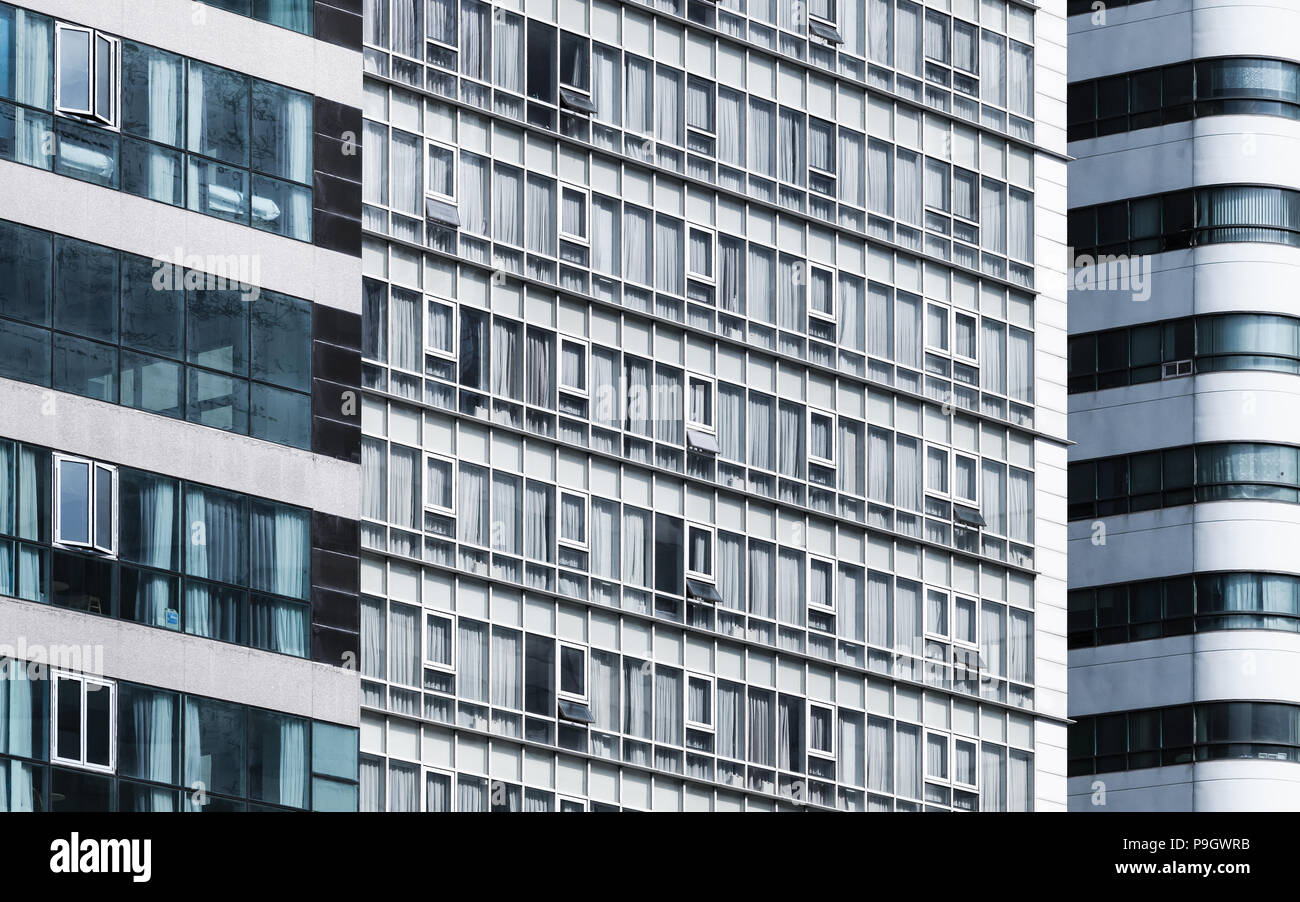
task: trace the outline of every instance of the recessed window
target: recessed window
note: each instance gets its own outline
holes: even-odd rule
[[[116,735],[115,712],[115,684],[111,681],[57,671],[52,672],[51,736],[51,760],[84,768],[112,772],[115,767]]]
[[[89,460],[55,454],[54,459],[54,541],[59,544],[83,548],[111,555],[116,554],[117,540],[116,500],[117,496],[117,468]]]
[[[438,355],[450,358],[456,358],[455,329],[455,309],[453,305],[430,299],[428,303],[427,338],[428,350]]]
[[[64,114],[91,119],[111,127],[117,126],[119,99],[118,77],[120,44],[118,40],[88,28],[58,24],[56,58],[57,62],[56,109]]]

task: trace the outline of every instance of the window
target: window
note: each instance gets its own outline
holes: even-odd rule
[[[562,184],[561,189],[560,222],[559,224],[561,237],[567,240],[587,243],[589,239],[588,230],[588,192],[584,189]]]
[[[51,735],[51,761],[67,763],[93,770],[112,772],[115,768],[116,734],[115,711],[115,684],[111,681],[57,671],[52,672]]]
[[[117,468],[85,459],[54,454],[54,542],[61,544],[95,550],[107,555],[115,555],[117,546]]]
[[[927,492],[942,495],[947,495],[949,491],[949,454],[946,448],[931,445],[927,447],[925,486]]]
[[[562,390],[586,395],[588,390],[588,344],[581,340],[562,337],[561,344],[559,386]]]
[[[688,378],[689,390],[689,400],[687,421],[688,427],[714,431],[714,394],[715,384],[711,378],[690,374]]]
[[[953,479],[953,493],[957,498],[974,503],[978,500],[977,491],[978,481],[977,477],[978,463],[975,458],[959,454],[954,454]]]
[[[688,527],[688,551],[687,570],[689,576],[712,580],[714,576],[714,547],[715,537],[714,530],[709,527],[691,523]]]
[[[449,148],[430,142],[428,146],[428,167],[426,184],[429,193],[439,197],[454,201],[455,197],[455,151]]]
[[[836,415],[809,408],[808,414],[809,419],[808,440],[808,455],[810,462],[833,466],[835,461]]]
[[[835,321],[835,307],[834,274],[828,270],[813,266],[809,268],[809,290],[808,309],[810,315],[831,321]]]
[[[572,492],[560,491],[560,519],[559,540],[563,544],[581,547],[587,547],[587,496]]]
[[[425,661],[428,666],[451,672],[455,671],[455,642],[456,630],[453,618],[430,613],[426,615],[425,652]]]
[[[834,611],[835,607],[834,588],[835,561],[809,556],[809,569],[808,602],[811,607],[825,611]]]
[[[427,507],[450,513],[454,512],[454,461],[434,455],[426,455],[426,485],[425,502]]]
[[[835,719],[833,709],[810,702],[808,708],[808,750],[810,755],[835,759]]]
[[[120,44],[118,40],[91,29],[59,23],[57,27],[56,62],[56,108],[60,113],[92,119],[110,127],[117,127],[119,99],[118,81]]]
[[[714,698],[714,682],[711,677],[689,673],[687,679],[686,720],[687,726],[694,729],[712,730],[714,726],[713,712]]]
[[[712,231],[695,227],[690,227],[689,234],[688,275],[693,278],[712,281],[714,277],[714,257],[715,237]]]
[[[559,691],[561,695],[584,701],[587,697],[586,678],[587,674],[586,657],[586,649],[578,646],[562,644],[559,647]]]
[[[430,299],[428,303],[427,336],[427,347],[429,351],[444,357],[455,359],[457,355],[456,346],[455,309],[453,305]]]

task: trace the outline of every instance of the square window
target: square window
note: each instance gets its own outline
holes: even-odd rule
[[[113,772],[116,762],[115,682],[63,672],[56,671],[52,674],[51,735],[51,760],[88,769]]]

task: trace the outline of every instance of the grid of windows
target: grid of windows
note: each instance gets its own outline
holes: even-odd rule
[[[0,764],[5,774],[0,786],[0,811],[261,811],[295,809],[356,812],[358,803],[358,729],[223,701],[69,671],[14,659],[0,659]]]
[[[1035,442],[1034,184],[1032,11],[1002,2],[816,4],[795,13],[763,4],[567,2],[525,14],[473,0],[376,0],[366,5],[362,468],[363,810],[583,810],[810,805],[855,810],[1022,810],[1033,806]]]
[[[0,439],[0,595],[83,611],[306,658],[310,633],[310,512],[299,508],[145,472],[51,452],[37,447]]]
[[[1263,629],[1300,632],[1300,578],[1289,574],[1227,572],[1183,576],[1075,590],[1069,593],[1069,647],[1081,648],[1207,631],[1234,629]]]
[[[207,5],[230,12],[249,17],[307,35],[313,34],[314,14],[314,0],[200,0]]]
[[[82,52],[83,70],[68,70],[76,42],[100,38],[99,33],[0,3],[0,157],[302,241],[312,238],[312,166],[313,100],[311,95],[132,41],[103,36],[112,43],[108,64],[91,79],[91,58]],[[105,116],[65,94],[62,85],[77,86],[88,79],[104,96]]]
[[[0,220],[0,376],[23,381],[304,449],[310,448],[312,306],[310,301],[240,283],[250,277],[246,272],[224,274],[226,260],[216,260],[215,274],[185,268],[179,261],[154,260]]]

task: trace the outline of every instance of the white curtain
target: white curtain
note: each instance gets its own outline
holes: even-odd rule
[[[1033,117],[1033,48],[1028,45],[1012,40],[1010,46],[1007,83],[1008,93],[1007,105],[1010,111],[1026,117]]]
[[[627,430],[639,435],[652,436],[652,398],[650,382],[650,364],[624,355],[624,369],[627,395],[626,406]]]
[[[1032,754],[1011,749],[1008,765],[1007,789],[1008,797],[1006,810],[1026,812],[1033,810],[1033,777]]]
[[[525,553],[529,558],[550,563],[554,561],[554,531],[555,527],[554,504],[554,486],[529,480],[526,487],[524,512],[525,528]]]
[[[522,175],[519,170],[497,163],[493,171],[492,217],[494,240],[516,246],[523,245],[523,218]]]
[[[651,701],[652,691],[651,668],[649,663],[624,656],[623,661],[623,733],[643,738],[651,738]]]
[[[625,204],[624,211],[623,243],[624,277],[628,280],[642,284],[651,284],[652,275],[651,224],[651,212]]]
[[[390,448],[390,474],[391,522],[409,529],[420,529],[420,470],[419,465],[420,451],[393,444]]]
[[[778,472],[782,475],[800,479],[804,477],[805,441],[804,429],[805,410],[803,406],[782,401],[779,406],[778,435]]]
[[[424,37],[423,18],[423,8],[426,0],[392,0],[392,40],[391,49],[410,57],[423,59],[423,41]],[[435,9],[439,0],[434,0]],[[435,23],[430,22],[431,29]]]
[[[893,39],[892,41],[893,0],[867,0],[867,38],[869,59],[873,62],[888,66],[892,66]]]
[[[1023,330],[1010,326],[1007,354],[1007,393],[1013,398],[1029,403],[1033,403],[1033,334]]]
[[[1033,614],[1009,607],[1008,677],[1022,683],[1033,683]]]
[[[806,598],[804,581],[805,559],[803,553],[781,547],[778,556],[777,577],[778,619],[782,622],[802,626],[805,621],[805,604]]]
[[[745,166],[746,133],[745,114],[745,95],[719,84],[717,99],[717,143],[719,161],[740,167]]]
[[[496,86],[518,93],[523,92],[523,18],[500,9],[495,9],[493,17],[493,81]]]
[[[896,502],[900,508],[916,511],[922,510],[922,464],[919,440],[899,434],[896,445],[895,472]]]
[[[652,65],[649,61],[627,54],[625,58],[626,79],[626,128],[631,132],[642,135],[652,134],[654,111],[654,87],[651,72]]]
[[[623,514],[623,550],[622,559],[624,571],[623,580],[631,585],[648,588],[650,584],[651,570],[650,564],[652,535],[649,524],[650,513],[625,506]]]
[[[805,115],[801,112],[782,107],[779,112],[778,125],[778,176],[783,181],[799,185],[805,184],[806,167]],[[789,4],[781,4],[784,8]]]
[[[894,321],[892,289],[879,283],[869,282],[867,298],[868,308],[867,349],[870,355],[886,359],[894,359]]]
[[[458,540],[482,546],[487,546],[491,523],[489,519],[488,472],[486,468],[462,462],[459,470],[457,504]]]
[[[745,755],[745,706],[743,686],[719,679],[716,687],[717,697],[717,720],[718,754],[732,759],[743,759]]]
[[[870,644],[887,648],[893,648],[893,609],[891,595],[891,578],[887,575],[870,571],[868,576],[867,591],[867,640]]]
[[[841,563],[838,568],[838,590],[836,602],[838,635],[842,638],[855,642],[865,642],[867,638],[865,616],[866,600],[865,596],[864,573],[861,567]]]
[[[983,317],[981,322],[980,373],[981,388],[1001,394],[1006,394],[1006,328],[1002,322]]]
[[[459,210],[462,229],[477,234],[486,236],[490,233],[489,204],[490,186],[489,164],[487,158],[462,150],[460,160],[460,177]]]
[[[681,371],[659,365],[656,366],[655,403],[654,419],[656,427],[656,439],[678,445],[683,443],[684,415],[683,380]]]
[[[1003,183],[986,178],[981,182],[981,246],[985,249],[999,254],[1007,252],[1007,190]]]
[[[592,648],[590,656],[590,685],[591,709],[596,721],[595,725],[598,729],[614,732],[619,730],[619,691],[618,669],[619,655]]]
[[[655,667],[654,712],[654,739],[658,742],[664,742],[674,745],[682,745],[683,711],[683,696],[682,675],[680,671],[658,665]]]
[[[618,374],[618,352],[599,347],[594,345],[591,350],[591,388],[593,404],[592,420],[595,424],[617,429],[621,422],[620,395],[620,386]]]
[[[493,320],[490,357],[492,362],[492,393],[517,401],[522,400],[522,361],[520,357],[520,341],[521,325],[495,316]]]
[[[747,411],[748,427],[747,432],[749,465],[767,470],[774,470],[776,463],[774,456],[777,433],[774,428],[774,401],[771,397],[750,392]]]
[[[865,733],[862,714],[850,711],[841,710],[838,715],[838,775],[840,782],[860,787],[865,785]]]
[[[671,68],[660,65],[656,68],[654,92],[656,104],[655,117],[655,133],[658,140],[677,145],[684,144],[682,132],[682,120],[683,90],[681,73]]]
[[[618,49],[595,43],[593,47],[593,65],[592,100],[597,109],[595,117],[600,120],[617,126],[622,124],[622,101],[620,63],[620,53]]]
[[[865,157],[864,138],[861,134],[841,127],[838,132],[838,152],[839,156],[838,179],[838,195],[840,200],[858,207],[863,207],[865,203]]]
[[[461,618],[458,624],[457,687],[459,696],[470,701],[487,703],[488,699],[489,675],[488,628],[486,624],[474,622]]]
[[[745,462],[745,392],[743,388],[719,382],[717,392],[717,431],[719,446],[719,453],[722,458],[742,464]]]
[[[898,579],[895,590],[895,615],[896,637],[894,648],[899,651],[920,658],[923,650],[922,641],[923,628],[922,619],[923,613],[920,585],[907,580]],[[916,666],[912,664],[904,666]]]
[[[922,795],[921,789],[923,768],[920,728],[916,726],[899,722],[897,726],[897,795],[920,799]]]
[[[521,478],[506,473],[494,471],[492,479],[491,513],[492,519],[491,540],[493,549],[514,555],[520,554],[521,548]]]
[[[1033,207],[1032,196],[1027,192],[1017,188],[1010,188],[1007,217],[1008,225],[1008,253],[1014,258],[1030,262],[1034,259]]]
[[[1007,809],[1006,786],[1006,748],[982,742],[980,760],[980,811],[1002,811]]]
[[[899,221],[918,226],[922,225],[922,214],[923,208],[921,158],[919,154],[899,148],[897,152],[896,187],[897,217]]]
[[[980,621],[980,655],[987,673],[991,676],[1001,677],[1006,675],[1006,606],[997,603],[983,602],[981,606]]]
[[[989,530],[997,535],[1007,535],[1006,481],[1007,482],[1005,465],[985,459],[982,464],[981,512]]]
[[[426,772],[426,788],[425,811],[438,813],[451,812],[451,780],[449,776],[432,772]]]
[[[868,433],[867,464],[868,481],[867,492],[870,499],[886,503],[892,503],[894,482],[893,465],[893,449],[892,432],[869,426]]]
[[[880,792],[892,792],[894,784],[893,773],[893,738],[891,721],[871,716],[868,720],[867,733],[866,758],[867,784],[869,789]]]
[[[868,159],[867,170],[868,192],[868,210],[887,216],[893,215],[893,162],[894,154],[893,145],[873,138],[868,141]]]
[[[420,660],[419,623],[420,609],[407,605],[392,603],[390,607],[389,626],[390,630],[389,647],[389,679],[394,682],[409,686],[419,686]]]
[[[906,0],[898,0],[897,9],[896,54],[896,66],[899,71],[916,76],[921,75],[922,55],[922,33],[921,7]]]
[[[360,639],[361,667],[363,675],[380,679],[386,679],[386,615],[385,604],[382,600],[363,598],[361,602],[361,620]]]
[[[776,303],[776,267],[775,252],[752,243],[749,248],[748,269],[748,302],[749,314],[752,318],[765,323],[775,323]]]
[[[1026,543],[1033,543],[1033,518],[1034,514],[1033,495],[1033,473],[1013,467],[1012,466],[1009,470],[1007,511],[1008,519],[1008,536],[1014,540]]]
[[[498,626],[492,628],[491,647],[491,702],[493,706],[517,710],[522,709],[522,638],[517,631]]]
[[[591,504],[591,572],[596,576],[607,579],[615,580],[619,578],[619,506],[617,502],[592,497]]]
[[[556,201],[556,185],[554,180],[529,173],[527,180],[526,227],[525,245],[528,250],[550,256],[556,256],[556,234],[557,224]]]
[[[423,217],[424,182],[423,149],[424,143],[423,138],[392,129],[392,164],[389,172],[392,187],[391,205],[394,209],[414,216]]]
[[[555,336],[551,333],[538,330],[530,327],[527,335],[526,350],[526,367],[527,371],[526,398],[530,405],[551,409],[555,409],[555,375],[554,352]]]
[[[749,691],[747,705],[749,762],[769,767],[774,766],[776,762],[774,743],[775,735],[774,697],[772,692],[751,687]]]
[[[591,208],[591,233],[592,267],[598,272],[617,277],[621,271],[620,213],[618,200],[593,193]]]
[[[1007,100],[1006,81],[1005,77],[1007,52],[1005,37],[984,29],[981,34],[980,55],[980,64],[981,100],[1005,107]]]
[[[488,66],[491,56],[489,22],[490,6],[475,0],[465,0],[462,5],[460,44],[461,51],[460,60],[462,74],[483,81],[488,81]],[[429,32],[434,33],[433,18],[445,3],[452,18],[451,24],[454,29],[454,12],[455,0],[431,0]]]
[[[685,263],[683,257],[683,226],[682,221],[660,215],[655,218],[655,285],[657,289],[679,295],[684,293]]]
[[[718,591],[726,608],[743,612],[745,605],[745,552],[743,536],[719,531],[717,538],[717,561],[716,570]]]
[[[806,280],[807,265],[805,261],[786,254],[781,254],[779,259],[778,280],[778,324],[781,328],[799,332],[805,331],[805,306],[804,287]]]
[[[775,175],[775,151],[776,137],[775,110],[773,104],[751,98],[750,105],[748,131],[748,152],[750,169],[769,177]]]
[[[748,560],[749,596],[749,612],[753,615],[769,619],[775,617],[775,573],[774,546],[768,543],[750,539]]]

